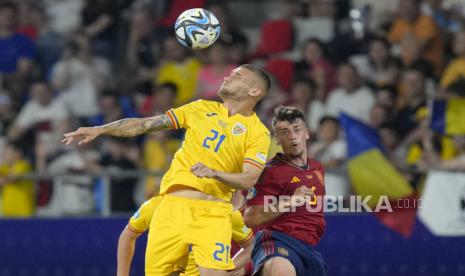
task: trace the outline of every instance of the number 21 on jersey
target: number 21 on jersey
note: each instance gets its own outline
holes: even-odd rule
[[[202,145],[206,148],[208,149],[213,148],[215,153],[218,152],[218,151],[226,136],[224,135],[219,135],[219,132],[213,129],[210,130],[210,135],[205,138]]]

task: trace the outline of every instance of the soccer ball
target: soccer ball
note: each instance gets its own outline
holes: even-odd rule
[[[195,8],[184,11],[177,19],[175,23],[175,33],[177,39],[183,46],[194,49],[201,49],[206,48],[214,43],[218,38],[221,32],[221,28],[218,20],[212,12],[201,8]]]

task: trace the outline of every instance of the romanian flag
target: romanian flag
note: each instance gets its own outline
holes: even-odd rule
[[[416,214],[415,210],[409,212],[409,214],[397,212],[396,207],[396,201],[410,199],[414,194],[413,189],[404,178],[393,166],[385,156],[383,147],[377,131],[365,124],[343,113],[340,115],[340,121],[345,133],[348,151],[348,173],[355,193],[364,197],[370,196],[372,197],[368,204],[371,208],[375,208],[379,201],[381,196],[387,196],[393,209],[392,213],[388,212],[378,213],[377,216],[385,225],[405,236],[409,236],[413,228]]]
[[[454,97],[448,100],[438,100],[434,101],[433,105],[433,109],[431,123],[431,128],[441,134],[452,135],[465,135],[465,97]]]

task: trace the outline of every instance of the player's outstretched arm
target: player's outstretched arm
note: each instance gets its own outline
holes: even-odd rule
[[[130,276],[130,269],[135,249],[135,245],[137,238],[143,233],[136,233],[130,230],[128,226],[126,226],[120,235],[118,243],[117,254],[117,276]]]
[[[263,169],[253,165],[244,162],[243,171],[239,173],[228,173],[214,170],[210,168],[199,162],[192,166],[191,170],[194,175],[201,178],[205,177],[210,178],[214,178],[227,185],[234,189],[243,190],[247,190],[254,186],[258,180]]]
[[[174,128],[173,127],[172,123],[167,114],[146,118],[132,118],[122,119],[102,126],[90,127],[83,127],[73,132],[64,134],[65,138],[61,141],[67,145],[72,143],[75,140],[81,139],[78,144],[79,145],[87,144],[96,138],[101,135],[107,135],[121,137],[131,137],[143,134],[148,132]]]
[[[271,202],[266,208],[264,205],[251,205],[246,208],[244,215],[244,221],[247,226],[251,228],[254,228],[261,225],[266,224],[271,222],[283,214],[292,210],[289,208],[300,206],[299,204],[310,198],[310,197],[314,195],[313,190],[312,190],[304,185],[302,185],[295,190],[292,198],[286,199],[282,198],[273,204],[273,206]]]

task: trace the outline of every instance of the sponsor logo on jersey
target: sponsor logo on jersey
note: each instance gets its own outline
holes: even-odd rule
[[[299,177],[294,176],[293,177],[291,181],[291,183],[298,183],[302,181],[298,178]]]
[[[207,113],[206,116],[208,117],[217,116],[218,114],[214,112],[209,112],[211,113]]]
[[[232,134],[236,136],[240,135],[246,132],[246,129],[244,125],[240,123],[236,123],[233,127],[232,130]]]

